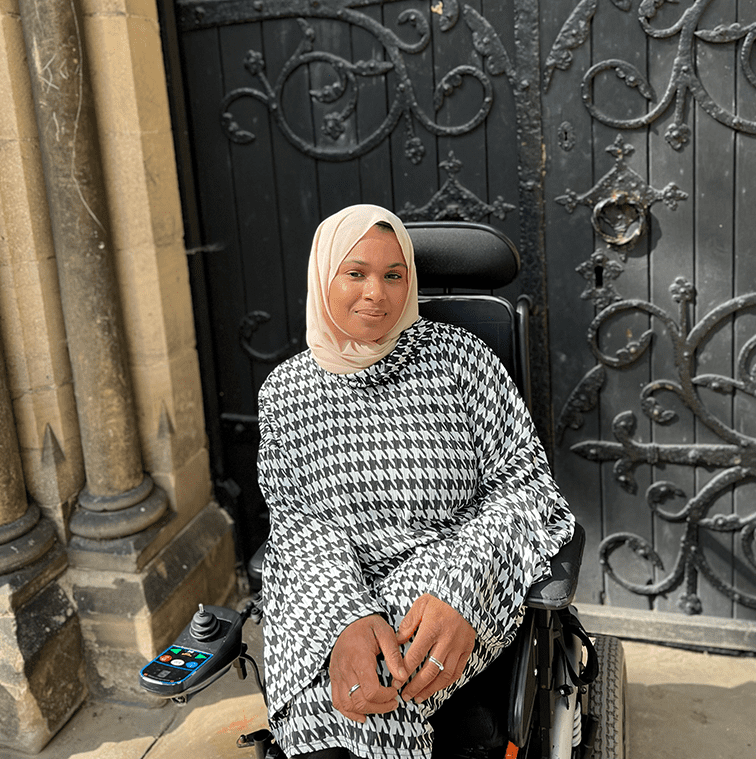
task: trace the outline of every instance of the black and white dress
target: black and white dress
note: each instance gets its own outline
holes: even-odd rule
[[[403,333],[391,354],[355,375],[337,375],[321,369],[308,350],[280,365],[265,382],[260,394],[261,446],[258,475],[271,515],[271,532],[264,569],[265,657],[270,726],[287,756],[340,745],[363,757],[430,757],[433,731],[426,719],[458,688],[483,669],[512,641],[527,589],[548,572],[548,560],[572,534],[573,518],[556,488],[528,414],[504,368],[483,343],[463,329],[420,319]],[[461,680],[420,704],[402,702],[397,710],[385,715],[369,715],[364,725],[350,720],[333,709],[327,668],[330,651],[343,628],[359,618],[378,612],[396,629],[414,601],[424,593],[433,594],[459,611],[477,632],[475,648]],[[391,683],[383,661],[382,683]]]

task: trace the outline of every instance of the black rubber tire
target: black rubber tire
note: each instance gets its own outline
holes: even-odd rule
[[[589,687],[587,713],[599,720],[594,743],[593,759],[628,759],[629,754],[628,743],[629,734],[627,721],[626,702],[627,675],[624,651],[621,641],[613,636],[595,636],[594,643],[599,662],[599,676]]]

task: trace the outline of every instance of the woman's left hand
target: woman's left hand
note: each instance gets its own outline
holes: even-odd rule
[[[476,636],[475,629],[453,608],[433,595],[425,594],[416,600],[398,627],[397,642],[401,645],[407,642],[415,633],[415,637],[403,660],[408,672],[412,673],[425,661],[421,669],[402,690],[401,697],[406,701],[413,699],[417,702],[423,701],[435,693],[447,687],[460,677],[472,652]],[[430,655],[442,665],[443,670],[433,662]]]

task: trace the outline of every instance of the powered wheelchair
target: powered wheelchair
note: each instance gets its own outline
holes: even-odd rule
[[[627,759],[627,732],[625,706],[626,677],[622,645],[615,637],[587,636],[572,605],[586,536],[579,524],[573,537],[551,561],[551,577],[534,585],[526,598],[526,615],[512,643],[488,669],[456,692],[431,719],[434,729],[433,759],[618,759]],[[420,312],[423,317],[463,326],[484,340],[503,362],[528,404],[530,399],[527,328],[529,301],[523,296],[515,307],[503,298],[478,292],[498,289],[513,281],[520,267],[518,251],[505,236],[490,226],[464,222],[407,223],[414,246],[420,287]],[[245,677],[245,663],[251,664],[263,696],[265,691],[257,666],[240,638],[243,623],[251,617],[258,624],[263,617],[262,580],[264,544],[251,559],[248,567],[252,597],[241,613],[221,607],[202,606],[176,642],[142,669],[139,681],[146,690],[181,703],[225,673],[234,664]],[[237,746],[254,750],[256,759],[277,759],[282,756],[268,730],[240,736]]]

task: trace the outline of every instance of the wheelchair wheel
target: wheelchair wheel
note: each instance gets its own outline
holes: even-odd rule
[[[593,759],[628,759],[628,729],[626,717],[626,692],[627,676],[624,652],[621,642],[613,636],[595,636],[594,643],[599,662],[599,676],[589,687],[587,711],[597,720],[593,755]]]

